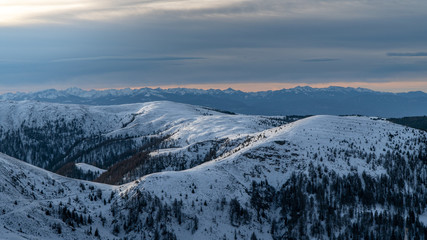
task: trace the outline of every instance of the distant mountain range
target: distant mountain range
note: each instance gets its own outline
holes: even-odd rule
[[[389,117],[418,116],[427,115],[427,93],[421,91],[404,93],[379,92],[367,89],[359,88],[330,87],[326,88],[297,87],[290,89],[285,89],[274,91],[244,92],[231,89],[221,90],[214,89],[206,90],[181,88],[165,89],[156,88],[127,89],[93,90],[88,91],[77,88],[71,88],[64,90],[51,89],[32,93],[9,93],[0,95],[0,100],[33,100],[45,102],[98,105],[110,105],[136,103],[164,100],[204,106],[244,114],[271,115],[315,115],[319,114],[348,115],[356,114],[372,116]]]

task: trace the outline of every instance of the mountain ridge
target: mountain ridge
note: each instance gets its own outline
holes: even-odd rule
[[[416,116],[427,114],[425,108],[427,104],[427,93],[421,92],[392,93],[388,92],[379,92],[363,88],[338,87],[334,86],[326,88],[313,88],[306,86],[289,89],[284,89],[271,91],[245,92],[229,88],[225,90],[213,89],[206,90],[198,89],[178,88],[164,89],[156,88],[92,90],[84,90],[77,88],[71,88],[64,90],[58,90],[52,89],[29,93],[8,93],[0,95],[1,100],[32,100],[45,102],[68,103],[94,105],[112,105],[166,100],[209,107],[244,114],[267,115],[311,115],[328,114],[332,115],[357,114],[373,116],[390,117]]]
[[[28,100],[24,101],[0,101],[0,134],[1,145],[0,150],[12,156],[26,161],[43,168],[65,174],[77,175],[74,163],[88,163],[107,169],[116,163],[142,151],[175,147],[181,149],[175,154],[182,154],[181,164],[164,155],[156,163],[162,163],[158,167],[148,166],[154,171],[158,171],[166,167],[174,167],[186,168],[207,160],[212,156],[224,151],[243,139],[247,134],[252,133],[285,123],[298,118],[292,117],[268,117],[230,114],[226,112],[203,107],[165,101],[106,106],[98,106],[39,102]],[[186,161],[188,149],[197,153],[191,164]],[[93,176],[81,174],[84,179],[92,180]]]
[[[411,237],[422,239],[427,231],[424,220],[427,204],[427,166],[427,133],[376,118],[351,116],[345,117],[323,115],[311,117],[249,134],[246,140],[235,146],[236,150],[184,171],[167,171],[149,174],[129,183],[117,186],[94,183],[62,177],[0,154],[0,178],[5,184],[0,186],[0,197],[6,200],[0,208],[0,223],[12,239],[30,238],[35,239],[53,238],[68,239],[96,239],[95,230],[104,239],[122,239],[126,238],[159,239],[247,239],[254,235],[261,239],[281,239],[285,238],[308,239],[356,239],[374,236],[374,239],[390,239],[403,237],[404,228],[408,228]],[[16,205],[32,206],[21,211],[14,211]]]

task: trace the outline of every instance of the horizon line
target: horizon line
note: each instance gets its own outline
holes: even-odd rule
[[[381,92],[402,93],[418,91],[427,93],[427,81],[411,81],[407,82],[401,81],[399,82],[340,82],[318,83],[278,83],[274,82],[262,83],[258,82],[254,83],[231,83],[227,84],[219,83],[193,84],[176,84],[154,85],[126,86],[100,87],[96,87],[58,86],[50,88],[32,88],[34,91],[28,91],[19,89],[0,92],[1,95],[11,93],[11,94],[22,93],[33,93],[51,89],[60,90],[64,90],[72,88],[78,88],[87,91],[95,90],[96,91],[112,90],[131,89],[133,90],[145,88],[158,89],[176,89],[180,88],[185,89],[210,90],[222,90],[231,89],[248,93],[253,92],[278,91],[278,90],[291,89],[298,87],[308,87],[318,89],[333,87],[338,87],[360,89],[364,89]]]
[[[286,89],[290,89],[298,87],[309,87],[319,89],[333,87],[338,87],[360,89],[365,89],[382,92],[401,93],[419,91],[427,93],[427,82],[416,81],[402,82],[379,82],[375,83],[361,82],[340,82],[318,83],[277,83],[273,82],[263,83],[233,83],[225,84],[221,83],[191,84],[174,84],[156,85],[128,86],[112,88],[101,88],[83,89],[86,90],[105,90],[114,89],[118,90],[127,88],[132,89],[150,88],[155,89],[159,88],[162,89],[175,89],[179,88],[205,90],[223,90],[230,89],[246,92],[253,92],[276,91]]]

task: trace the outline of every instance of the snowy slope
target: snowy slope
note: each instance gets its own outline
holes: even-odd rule
[[[140,134],[149,133],[157,131],[166,131],[166,133],[173,133],[175,129],[178,129],[180,124],[188,124],[193,121],[196,121],[193,126],[188,126],[188,128],[195,127],[197,128],[209,122],[209,116],[216,116],[215,122],[226,128],[235,127],[232,123],[242,123],[241,129],[249,127],[255,127],[255,123],[251,126],[247,124],[255,117],[238,115],[230,115],[194,106],[164,101],[162,102],[153,102],[138,104],[134,104],[111,106],[100,106],[70,105],[45,103],[30,101],[17,102],[9,101],[2,101],[0,104],[0,111],[3,113],[0,116],[0,126],[5,129],[17,129],[23,126],[34,127],[43,127],[48,124],[59,120],[65,123],[69,123],[78,120],[77,125],[80,126],[87,136],[92,133],[113,134],[122,134],[129,133]],[[210,133],[217,137],[222,133]],[[216,120],[222,120],[218,123]]]
[[[230,138],[237,138],[243,135],[251,134],[284,123],[280,119],[257,116],[237,115],[226,114],[200,107],[164,101],[147,103],[109,106],[96,106],[74,105],[44,103],[32,101],[15,102],[11,101],[1,101],[0,106],[0,139],[4,143],[0,150],[8,154],[38,166],[51,170],[56,170],[70,161],[75,162],[94,163],[106,169],[113,164],[130,156],[129,153],[137,151],[143,146],[149,145],[148,140],[158,139],[163,143],[155,148],[185,147],[198,142],[213,141]]]
[[[379,160],[382,155],[398,146],[412,146],[412,151],[417,152],[422,145],[416,143],[416,139],[420,136],[427,136],[425,132],[404,127],[381,120],[376,121],[366,117],[315,116],[255,134],[253,140],[247,143],[230,156],[220,157],[212,161],[182,172],[168,172],[148,176],[144,178],[144,188],[156,188],[149,183],[157,185],[161,181],[165,181],[162,186],[173,185],[167,181],[174,181],[181,176],[189,176],[200,179],[194,180],[202,185],[214,182],[214,180],[205,177],[212,175],[217,182],[221,179],[231,179],[222,182],[226,184],[233,182],[241,184],[247,188],[253,179],[266,180],[275,187],[282,185],[287,179],[290,173],[297,171],[306,171],[309,163],[324,165],[342,174],[354,171],[361,172],[365,171],[374,175],[386,174],[384,169],[376,164],[374,171],[371,164],[367,164],[365,160],[358,156],[359,151],[368,154],[373,153]],[[226,195],[232,196],[241,194],[232,187]],[[178,193],[184,191],[185,185],[180,188],[169,189]],[[207,196],[213,192],[208,189],[202,188]],[[389,138],[389,134],[394,134],[397,138]],[[228,190],[227,186],[221,186],[220,189]],[[155,192],[158,194],[164,189],[160,189]],[[353,149],[352,153],[344,153]]]
[[[3,114],[0,117],[0,127],[7,129],[13,129],[23,127],[21,126],[42,127],[49,122],[61,120],[67,123],[71,122],[76,119],[82,120],[81,126],[83,126],[83,130],[88,134],[92,132],[100,132],[104,134],[112,134],[117,131],[121,131],[138,130],[140,134],[143,131],[158,130],[168,130],[172,134],[179,124],[188,124],[194,121],[193,125],[186,126],[188,130],[194,130],[198,129],[206,134],[206,131],[200,130],[201,126],[215,123],[220,129],[229,128],[243,129],[248,128],[253,130],[259,128],[257,120],[269,119],[266,117],[227,114],[206,108],[191,105],[165,101],[121,105],[101,106],[97,106],[66,104],[45,103],[33,101],[0,101],[0,110]],[[213,137],[223,136],[223,134],[212,131]],[[150,124],[154,127],[148,129],[142,124]],[[241,126],[235,126],[236,122]]]
[[[54,239],[93,238],[96,227],[103,239],[124,238],[154,239],[158,234],[162,240],[175,235],[179,239],[215,239],[228,238],[249,239],[253,232],[260,239],[271,239],[271,219],[280,219],[280,207],[274,206],[264,211],[265,217],[258,217],[252,202],[253,194],[251,187],[254,181],[258,183],[265,180],[277,191],[284,189],[293,174],[298,173],[309,175],[311,170],[320,167],[321,171],[333,171],[342,176],[353,174],[361,176],[364,171],[373,178],[391,174],[384,166],[388,164],[399,167],[401,163],[386,156],[392,152],[401,151],[404,160],[424,150],[427,133],[384,121],[366,117],[315,116],[278,127],[257,131],[252,121],[245,122],[245,116],[227,116],[229,121],[216,125],[213,117],[203,121],[205,125],[210,120],[211,128],[201,124],[206,115],[197,116],[195,121],[186,121],[181,114],[174,112],[174,122],[167,121],[160,116],[168,115],[167,110],[152,113],[153,104],[141,108],[136,112],[150,120],[149,114],[155,115],[151,124],[164,127],[179,144],[189,144],[221,135],[229,134],[229,138],[236,138],[242,131],[246,134],[236,146],[211,161],[184,171],[169,171],[147,175],[136,181],[116,187],[65,178],[3,155],[0,156],[0,182],[5,183],[0,189],[0,196],[3,204],[0,208],[0,228],[3,224],[7,238]],[[54,209],[62,204],[84,215],[91,215],[95,222],[91,225],[71,226],[63,221],[59,215],[45,213],[52,201]],[[404,194],[427,189],[424,182],[417,185],[403,185],[402,189],[394,187]],[[237,223],[230,217],[233,199],[240,203],[242,216]],[[422,176],[426,174],[425,167],[412,170],[415,175]],[[236,130],[233,120],[250,126],[239,126],[244,130]],[[89,200],[98,193],[101,189],[103,200]],[[139,119],[135,120],[125,128],[139,127]],[[53,223],[62,225],[62,233],[58,234],[57,229],[52,227]],[[203,111],[186,106],[188,111]],[[401,175],[412,181],[404,170]],[[220,123],[222,114],[214,114]],[[106,219],[103,227],[99,215]],[[178,131],[174,126],[184,124]],[[25,207],[17,208],[13,200],[17,200],[17,205]],[[180,151],[178,147],[167,151]],[[158,155],[166,150],[151,154]],[[206,130],[198,132],[202,126]],[[388,208],[378,204],[378,208]],[[362,213],[365,208],[357,208]],[[88,236],[90,226],[93,231]],[[81,184],[86,186],[83,191]],[[245,222],[246,217],[251,221]]]
[[[132,195],[137,191],[148,192],[163,199],[171,204],[174,198],[184,201],[184,208],[188,215],[198,216],[199,221],[199,229],[210,229],[205,231],[198,231],[193,235],[176,225],[175,231],[179,239],[220,239],[224,234],[230,239],[234,236],[236,228],[230,226],[228,216],[218,210],[219,202],[224,197],[229,201],[234,198],[238,199],[242,205],[249,206],[249,192],[252,181],[259,182],[266,179],[269,184],[278,189],[285,184],[291,175],[296,172],[308,173],[309,165],[322,166],[334,171],[342,175],[365,172],[370,175],[377,176],[387,173],[380,163],[387,151],[391,151],[398,146],[403,146],[415,154],[421,148],[425,146],[418,142],[419,138],[426,139],[426,133],[384,121],[363,117],[314,116],[281,127],[270,129],[254,135],[252,139],[244,144],[234,153],[185,171],[153,174],[142,178],[138,184],[134,183],[121,187],[123,193]],[[264,239],[270,239],[268,232],[268,226],[253,222],[239,227],[242,239],[248,239],[253,231]],[[376,159],[368,163],[366,159],[369,154]],[[208,206],[203,206],[206,200]],[[194,201],[197,207],[192,207]]]
[[[109,236],[109,230],[102,227],[100,220],[95,217],[101,212],[108,215],[109,211],[108,206],[104,206],[101,200],[95,201],[89,201],[89,195],[96,194],[99,190],[106,199],[115,187],[106,185],[66,178],[44,170],[2,154],[0,154],[0,196],[1,201],[0,210],[0,223],[2,236],[0,238],[7,239],[90,239],[94,238],[84,233],[92,227],[93,229],[92,233],[98,228],[102,231],[104,236]],[[90,215],[93,221],[90,225],[72,226],[60,220],[61,218],[57,212],[59,206],[66,206],[70,211],[75,210],[79,214],[86,218]],[[59,235],[56,225],[61,226],[61,232]]]
[[[79,169],[85,173],[91,172],[96,174],[98,175],[103,173],[107,170],[103,169],[102,169],[92,165],[84,163],[76,163],[75,166]]]

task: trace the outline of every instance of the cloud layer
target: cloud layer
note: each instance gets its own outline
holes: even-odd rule
[[[425,29],[427,2],[419,0],[398,1],[372,0],[265,0],[148,0],[144,1],[126,0],[56,0],[18,0],[0,4],[0,86],[4,89],[30,89],[35,86],[44,88],[52,86],[63,88],[74,86],[89,88],[198,84],[256,83],[269,82],[296,84],[300,83],[317,84],[332,82],[427,82],[427,33]]]
[[[427,52],[415,52],[411,53],[387,53],[388,56],[397,57],[427,57]]]

